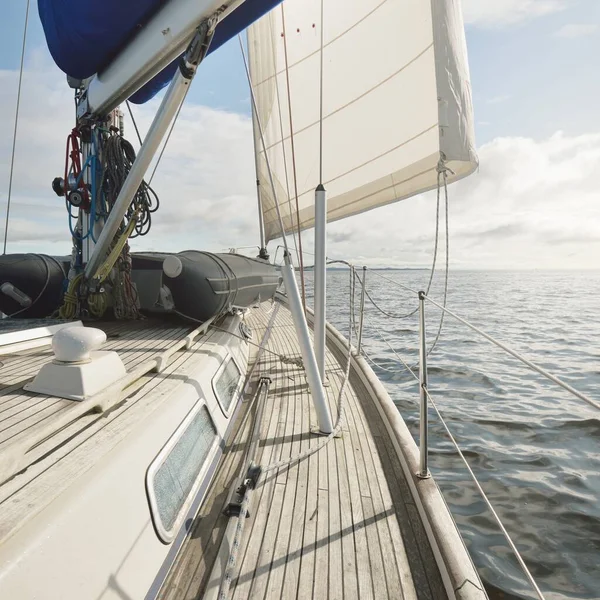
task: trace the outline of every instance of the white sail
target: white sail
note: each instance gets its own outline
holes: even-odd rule
[[[477,165],[474,138],[470,84],[460,0],[323,0],[323,182],[328,192],[328,218],[331,222],[435,188],[440,160],[445,161],[449,183],[473,172]],[[319,181],[321,46],[321,0],[288,0],[250,27],[248,35],[251,81],[286,232],[297,230],[296,191],[299,205],[299,230],[314,226],[314,191]],[[281,233],[263,149],[259,143],[257,150],[266,240],[278,238]]]

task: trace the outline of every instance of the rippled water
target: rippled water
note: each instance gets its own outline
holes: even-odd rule
[[[538,375],[453,319],[447,317],[439,343],[429,358],[429,387],[462,450],[548,600],[600,598],[600,413]],[[600,272],[451,272],[448,307],[585,393],[600,401]],[[430,411],[430,465],[493,599],[535,598],[498,528],[480,497],[436,416]],[[418,390],[412,377],[397,362],[391,349],[382,341],[378,330],[410,365],[417,361],[417,318],[391,319],[380,313],[367,300],[364,345],[380,376],[414,436],[418,437]],[[368,271],[367,287],[376,302],[385,310],[396,314],[408,313],[417,306],[415,297],[383,279],[381,275],[419,290],[427,284],[427,271]],[[348,335],[348,271],[328,272],[328,319]],[[429,344],[435,338],[440,312],[429,304],[427,308],[427,332]],[[432,288],[431,297],[442,299],[442,282],[438,279]],[[307,285],[311,296],[312,278],[309,272]]]

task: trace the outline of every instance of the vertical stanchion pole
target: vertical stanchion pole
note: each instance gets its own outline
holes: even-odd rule
[[[325,350],[326,328],[326,243],[327,221],[327,201],[326,190],[320,183],[315,192],[315,256],[314,279],[314,341],[315,353],[321,381],[325,384]]]
[[[418,295],[419,299],[419,332],[420,336],[419,357],[420,407],[420,465],[418,477],[424,479],[430,477],[428,466],[428,409],[427,386],[427,353],[425,323],[425,292],[420,291]]]
[[[361,293],[360,316],[358,337],[357,350],[358,355],[361,355],[362,340],[364,317],[365,293],[367,267],[363,265],[362,288]]]

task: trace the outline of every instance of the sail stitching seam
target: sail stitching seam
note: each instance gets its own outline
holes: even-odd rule
[[[389,0],[383,0],[379,5],[374,8],[353,25],[339,34],[329,42],[322,47],[325,48],[331,45],[362,23],[367,19]],[[277,71],[272,75],[255,84],[255,88],[265,83],[274,78],[276,78],[280,75],[285,73],[286,69],[282,69],[281,71]],[[290,69],[300,64],[310,58],[314,56],[320,52],[320,47],[319,49],[309,54],[295,63],[288,65]]]
[[[407,182],[423,175],[433,170],[433,168],[429,168],[410,177],[405,178],[401,181],[395,182],[372,193],[363,196],[351,202],[346,203],[342,208],[346,208],[363,200]],[[391,152],[412,141],[418,137],[432,130],[432,129],[438,125],[436,124],[409,140],[373,159],[373,161]],[[329,184],[337,179],[349,174],[371,162],[371,160],[325,183]],[[335,208],[330,211],[329,217],[330,216],[340,209]],[[265,210],[265,215],[275,209],[272,207]],[[307,193],[311,190],[307,190],[298,196],[300,197]]]
[[[382,80],[375,85],[364,92],[360,95],[326,115],[323,116],[323,120],[327,119],[347,108],[351,105],[362,99],[394,78],[433,48],[433,42],[422,51],[399,69]],[[295,131],[296,136],[297,135],[317,125],[321,122],[318,120],[302,128]],[[290,138],[288,136],[282,140],[279,140],[266,148],[267,151]]]

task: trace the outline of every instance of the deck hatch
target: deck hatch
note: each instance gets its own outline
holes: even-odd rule
[[[229,356],[223,363],[214,377],[212,383],[215,395],[225,415],[229,416],[230,410],[234,401],[241,389],[242,383],[242,375],[241,371],[233,357]]]
[[[149,469],[147,483],[154,522],[158,533],[163,541],[168,542],[172,540],[187,509],[202,481],[202,476],[208,466],[210,456],[218,437],[216,427],[206,407],[203,403],[199,409],[194,409],[187,417],[163,449]]]

